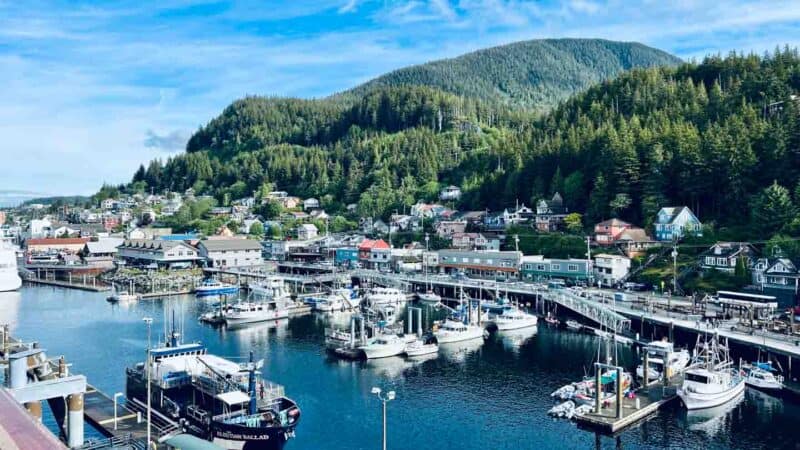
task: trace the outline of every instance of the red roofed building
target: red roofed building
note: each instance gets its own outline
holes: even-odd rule
[[[372,251],[376,249],[391,249],[388,243],[381,239],[376,240],[366,239],[360,243],[358,247],[358,256],[359,260],[365,261],[369,261],[371,257]]]
[[[86,243],[91,240],[88,238],[31,238],[26,241],[26,246],[28,253],[36,253],[53,251],[57,252],[62,251],[76,254],[82,250]]]
[[[595,239],[598,245],[613,245],[624,231],[632,228],[631,224],[621,220],[614,218],[599,223],[595,225]]]

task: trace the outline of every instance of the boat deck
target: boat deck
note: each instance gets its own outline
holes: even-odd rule
[[[645,419],[655,413],[665,405],[674,400],[678,399],[677,388],[683,382],[683,374],[673,377],[668,385],[664,386],[663,382],[653,382],[646,388],[641,388],[636,391],[636,398],[623,398],[621,419],[616,417],[616,404],[612,403],[604,408],[598,413],[593,411],[577,418],[578,426],[595,429],[608,434],[616,433]],[[637,407],[637,398],[639,402]]]

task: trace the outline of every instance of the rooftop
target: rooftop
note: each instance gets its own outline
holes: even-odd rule
[[[246,239],[216,239],[212,240],[206,240],[200,241],[199,245],[203,246],[206,250],[211,251],[236,250],[261,250],[262,247],[259,241]]]

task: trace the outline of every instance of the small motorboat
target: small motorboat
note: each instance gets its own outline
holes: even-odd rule
[[[108,296],[106,300],[112,303],[125,302],[137,301],[140,297],[138,295],[130,293],[126,291],[117,291],[115,290],[112,294]]]
[[[406,341],[402,338],[393,334],[389,334],[385,335],[380,335],[374,338],[364,346],[357,347],[363,352],[367,359],[382,358],[396,356],[402,354],[406,348]]]
[[[405,349],[406,356],[413,357],[432,354],[439,352],[438,339],[433,335],[429,333],[417,338],[412,341],[407,343]]]
[[[417,294],[418,299],[421,303],[426,304],[433,305],[437,304],[441,302],[441,296],[440,296],[431,290],[429,290],[426,292]]]
[[[574,320],[568,320],[567,319],[566,324],[567,329],[574,331],[580,331],[583,329],[583,325],[581,323]]]
[[[744,367],[745,375],[745,383],[749,386],[768,391],[778,391],[783,389],[784,376],[776,375],[777,370],[773,367],[771,362],[755,362]]]

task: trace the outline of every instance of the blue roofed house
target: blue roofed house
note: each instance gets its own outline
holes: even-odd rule
[[[683,206],[677,207],[663,207],[658,213],[654,224],[655,232],[655,239],[658,241],[670,241],[679,240],[687,235],[698,236],[702,236],[702,225],[700,221],[688,207]]]

